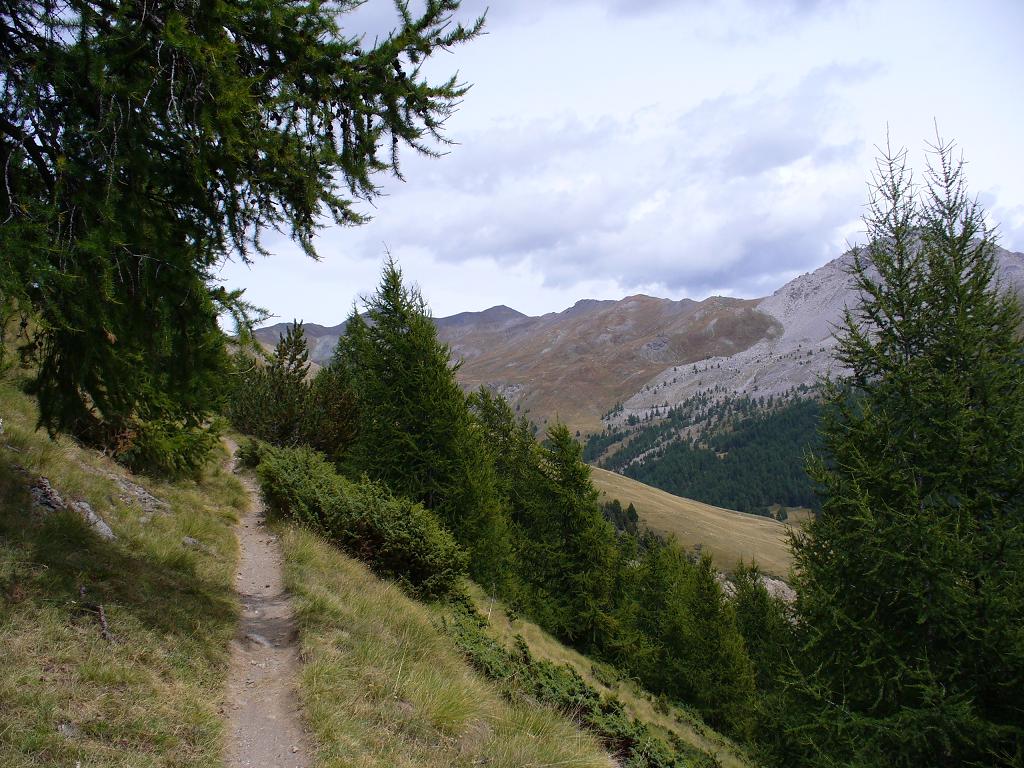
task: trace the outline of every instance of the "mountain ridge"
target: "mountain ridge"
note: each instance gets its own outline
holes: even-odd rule
[[[565,310],[532,317],[504,304],[482,310],[435,318],[439,338],[451,347],[453,360],[461,363],[457,377],[467,391],[484,386],[504,395],[519,410],[540,426],[556,418],[583,432],[599,431],[605,424],[621,424],[631,417],[645,419],[699,392],[711,391],[758,396],[780,395],[814,385],[821,376],[839,372],[832,362],[832,329],[856,297],[845,269],[853,258],[851,250],[816,269],[794,278],[766,297],[751,299],[712,296],[700,301],[687,298],[678,300],[635,294],[616,300],[581,299]],[[344,322],[334,326],[304,325],[313,362],[328,362],[345,327]],[[1024,297],[1024,254],[997,248],[1000,283]],[[280,323],[256,330],[256,338],[270,347],[290,324]]]

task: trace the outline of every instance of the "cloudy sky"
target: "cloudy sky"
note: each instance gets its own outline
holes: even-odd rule
[[[876,146],[887,138],[910,149],[913,165],[923,166],[925,143],[936,131],[957,141],[968,162],[968,180],[1011,250],[1024,251],[1024,80],[1024,0],[492,0],[485,35],[430,62],[435,78],[457,73],[473,87],[447,129],[457,144],[441,159],[404,156],[405,183],[380,178],[386,194],[367,209],[374,221],[359,228],[327,228],[318,240],[321,262],[310,261],[283,236],[268,239],[273,258],[225,265],[220,275],[228,287],[245,287],[249,299],[280,317],[332,325],[344,320],[357,296],[373,290],[386,247],[400,262],[407,277],[419,283],[436,317],[505,304],[532,315],[562,310],[582,298],[618,298],[639,292],[666,297],[760,296],[832,259],[861,237],[861,218]],[[391,21],[391,0],[370,0],[352,20],[353,29],[384,29]],[[466,19],[484,10],[484,0],[463,0]]]

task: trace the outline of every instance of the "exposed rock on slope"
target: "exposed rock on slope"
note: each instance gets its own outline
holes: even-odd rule
[[[711,357],[693,366],[666,368],[626,401],[623,410],[614,417],[616,422],[626,421],[632,413],[642,418],[667,402],[674,405],[699,392],[716,390],[759,397],[778,396],[795,389],[812,386],[824,375],[842,375],[832,355],[835,345],[834,330],[841,321],[844,307],[856,305],[857,297],[847,270],[852,261],[852,253],[847,253],[811,273],[796,278],[756,305],[757,311],[771,318],[783,330],[733,355]],[[999,278],[1002,286],[1024,297],[1024,254],[998,249]]]

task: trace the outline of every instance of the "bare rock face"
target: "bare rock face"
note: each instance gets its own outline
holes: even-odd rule
[[[30,494],[32,498],[33,507],[44,514],[65,509],[66,505],[63,499],[46,477],[39,477],[30,487]]]
[[[82,517],[93,531],[102,538],[108,541],[113,541],[117,538],[110,527],[91,507],[88,503],[83,500],[73,501],[67,506]]]
[[[760,583],[771,597],[781,601],[787,605],[792,605],[796,599],[796,591],[787,583],[780,579],[762,573],[758,575]],[[725,573],[717,572],[715,578],[727,599],[734,599],[736,595],[736,586]]]
[[[168,514],[172,509],[167,502],[152,495],[147,489],[140,485],[124,478],[114,472],[103,472],[105,476],[116,483],[122,492],[120,497],[123,502],[137,504],[143,509],[144,515],[139,519],[143,523],[147,523],[155,515]]]
[[[761,581],[769,594],[773,597],[791,605],[796,601],[796,593],[791,586],[784,581],[767,575],[761,574]]]
[[[665,369],[624,402],[624,409],[614,419],[624,423],[632,414],[643,418],[666,403],[673,405],[701,392],[722,391],[727,394],[760,397],[779,396],[804,387],[811,388],[824,376],[841,376],[846,372],[834,361],[835,331],[842,322],[845,308],[857,306],[858,296],[848,273],[854,256],[849,252],[812,272],[798,277],[756,304],[757,311],[771,318],[781,329],[781,333],[770,336],[733,355],[710,357],[693,365],[675,366]],[[1024,254],[997,249],[999,286],[1024,297]]]

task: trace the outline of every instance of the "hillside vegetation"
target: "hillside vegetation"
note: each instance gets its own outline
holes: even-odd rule
[[[299,694],[317,745],[316,767],[440,768],[485,765],[501,768],[542,765],[582,768],[611,768],[615,764],[595,739],[564,718],[530,701],[508,702],[489,684],[469,668],[448,637],[439,629],[437,611],[408,598],[395,583],[382,581],[362,565],[309,532],[284,525],[281,529],[288,589],[295,595],[304,663]]]
[[[608,749],[624,764],[649,768],[721,765],[734,768],[750,765],[737,746],[704,724],[697,714],[660,701],[607,665],[601,665],[561,644],[530,621],[519,619],[473,584],[467,585],[477,611],[471,619],[463,602],[418,603],[399,582],[384,581],[316,534],[278,520],[276,526],[283,540],[287,588],[296,596],[304,662],[301,697],[318,744],[318,765],[400,766],[489,765],[501,766],[548,765],[609,766]],[[518,665],[512,678],[496,673],[494,652]],[[543,667],[522,666],[519,644],[523,643]],[[543,688],[522,687],[533,673],[543,675]],[[496,687],[466,667],[467,660],[498,683]],[[583,707],[598,707],[590,716]]]
[[[674,537],[683,547],[709,553],[718,569],[731,572],[741,560],[747,563],[755,562],[766,573],[785,579],[789,577],[792,560],[788,542],[789,527],[771,518],[713,506],[671,494],[619,474],[598,468],[592,468],[592,478],[603,499],[618,499],[624,505],[633,503],[644,526],[657,533]]]
[[[819,502],[804,466],[807,456],[819,448],[820,404],[805,393],[797,392],[785,397],[755,398],[733,396],[719,390],[695,395],[675,407],[659,410],[645,422],[633,417],[620,427],[610,427],[589,437],[584,456],[600,465],[669,492],[722,507],[768,515],[772,506],[818,508]]]
[[[198,480],[164,484],[131,476],[111,461],[65,437],[53,441],[34,428],[38,415],[35,405],[8,380],[0,381],[0,410],[4,428],[0,440],[0,649],[0,702],[0,765],[10,768],[37,766],[120,766],[132,768],[221,765],[222,718],[219,709],[227,667],[229,641],[235,630],[237,610],[232,584],[237,552],[232,526],[246,499],[238,481],[221,469],[222,452],[215,455]],[[65,502],[85,501],[111,528],[117,540],[104,540],[73,510],[43,512],[28,489],[45,476]]]
[[[694,762],[711,757],[724,768],[744,768],[753,764],[738,745],[708,726],[692,711],[653,695],[609,665],[598,662],[561,643],[534,623],[510,610],[502,601],[496,600],[474,585],[472,595],[478,611],[487,618],[487,634],[509,648],[523,643],[534,658],[569,668],[601,695],[621,701],[626,714],[648,725],[656,737],[683,745],[691,752]]]

